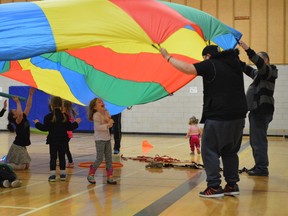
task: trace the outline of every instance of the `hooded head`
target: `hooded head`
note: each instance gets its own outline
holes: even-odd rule
[[[220,52],[220,50],[218,46],[216,45],[209,45],[205,47],[202,52],[202,56],[206,56],[208,54],[213,55],[219,52]]]

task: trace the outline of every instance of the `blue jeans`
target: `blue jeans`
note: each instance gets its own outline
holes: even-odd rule
[[[269,124],[272,120],[273,118],[273,114],[263,114],[261,115],[251,112],[249,113],[250,133],[250,143],[252,150],[255,163],[255,164],[254,168],[258,168],[257,169],[266,171],[267,170],[269,165],[268,154],[268,147],[267,132]]]
[[[234,184],[239,181],[239,163],[238,152],[240,148],[242,140],[243,130],[245,123],[245,119],[232,120],[228,121],[224,121],[210,120],[208,118],[205,122],[202,138],[202,152],[201,152],[207,178],[206,180],[208,187],[212,187],[216,188],[220,186],[221,182],[220,165],[220,156],[223,164],[223,173],[226,182],[230,184]]]

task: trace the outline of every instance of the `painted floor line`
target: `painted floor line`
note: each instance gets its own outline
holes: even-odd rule
[[[52,206],[60,203],[65,201],[76,197],[84,194],[90,192],[88,191],[95,190],[97,188],[101,187],[105,184],[97,184],[97,186],[91,188],[75,194],[71,196],[65,198],[48,204],[40,207],[19,215],[20,216],[24,216],[37,212],[46,208],[48,208]],[[129,175],[125,175],[125,177],[130,177],[128,176],[134,175],[139,172],[132,172],[134,173],[129,173]],[[116,181],[121,179],[119,178],[115,178]]]
[[[26,209],[31,210],[32,208],[32,210],[36,208],[27,207],[23,207],[11,206],[0,206],[0,208],[4,208],[17,209]]]
[[[189,144],[185,142],[181,143],[167,147],[169,149],[173,148],[184,145],[184,144],[188,144],[187,145],[189,148]]]
[[[52,206],[60,203],[65,201],[76,197],[86,193],[90,191],[103,186],[103,184],[100,184],[95,187],[85,190],[81,192],[65,198],[48,204],[40,207],[19,215],[20,216],[25,216],[30,214],[33,213],[37,212],[46,208],[48,208]]]

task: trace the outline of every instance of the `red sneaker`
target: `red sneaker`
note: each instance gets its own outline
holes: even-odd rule
[[[221,186],[220,185],[218,189],[213,189],[215,188],[208,187],[203,191],[199,193],[200,198],[201,197],[210,198],[217,198],[224,197],[224,192]]]

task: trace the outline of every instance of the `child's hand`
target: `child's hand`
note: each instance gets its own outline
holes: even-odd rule
[[[35,124],[39,122],[39,121],[40,120],[36,119],[32,121],[35,123]]]
[[[113,119],[109,119],[108,124],[108,128],[111,128],[112,127],[114,122]]]
[[[20,102],[18,97],[17,96],[13,96],[12,98],[16,103]]]
[[[35,90],[35,88],[31,87],[29,90],[29,94],[32,95],[34,94]]]
[[[7,107],[7,100],[5,100],[4,103],[3,107],[6,111]]]
[[[79,124],[81,122],[81,118],[75,118],[77,119],[73,120]]]
[[[244,50],[248,50],[249,48],[249,46],[245,43],[243,41],[239,41],[239,46],[243,48]]]

